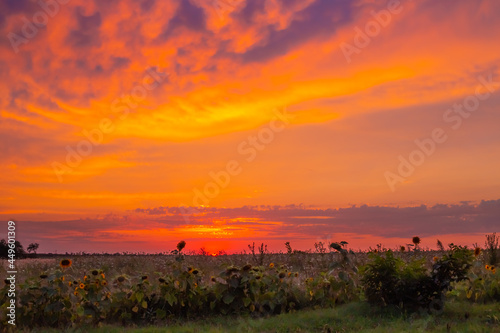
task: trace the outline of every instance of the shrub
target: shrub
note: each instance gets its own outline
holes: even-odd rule
[[[407,263],[400,259],[395,257],[392,251],[388,251],[384,254],[370,254],[371,262],[361,268],[363,290],[367,301],[372,304],[382,306],[394,305],[406,310],[413,311],[422,308],[433,310],[439,309],[442,305],[443,292],[450,289],[452,283],[466,279],[472,260],[472,252],[466,248],[450,244],[450,250],[442,258],[438,258],[430,271],[426,268],[425,259],[412,259]]]
[[[485,245],[485,249],[488,255],[488,263],[491,265],[495,265],[498,261],[497,257],[497,253],[499,248],[499,242],[500,236],[496,236],[496,233],[492,233],[485,236],[486,238]]]

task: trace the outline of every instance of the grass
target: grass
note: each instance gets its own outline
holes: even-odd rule
[[[215,333],[222,332],[247,333],[269,332],[384,332],[500,332],[500,303],[483,305],[460,302],[447,302],[444,311],[438,314],[430,315],[425,313],[403,314],[393,311],[384,311],[374,308],[363,302],[355,302],[332,309],[305,310],[266,318],[255,319],[248,317],[212,317],[204,320],[181,323],[166,327],[125,328],[120,326],[106,326],[94,329],[85,328],[68,331],[76,333],[88,332],[93,333],[152,333],[167,332],[180,333],[211,332]],[[35,332],[46,333],[60,332],[55,330],[43,330]]]

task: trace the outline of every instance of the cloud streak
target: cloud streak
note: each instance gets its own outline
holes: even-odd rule
[[[366,248],[380,242],[393,247],[408,242],[412,236],[418,235],[425,240],[424,246],[434,247],[434,240],[438,237],[458,243],[465,241],[468,246],[475,242],[482,242],[484,234],[496,231],[500,214],[500,199],[475,203],[425,205],[404,207],[374,206],[364,205],[333,209],[323,209],[299,205],[277,206],[249,206],[234,208],[198,208],[190,217],[190,223],[186,225],[183,214],[187,211],[180,207],[168,207],[138,208],[123,215],[108,214],[104,216],[73,220],[47,221],[16,221],[23,238],[37,241],[44,245],[44,251],[55,251],[60,248],[75,251],[118,251],[121,247],[124,252],[130,244],[141,244],[145,252],[166,251],[182,238],[191,243],[191,250],[206,243],[215,248],[220,241],[229,241],[245,244],[255,241],[271,244],[270,249],[281,250],[284,242],[291,240],[304,249],[311,248],[315,242],[348,240],[353,248]],[[240,251],[241,247],[233,246],[225,251]]]

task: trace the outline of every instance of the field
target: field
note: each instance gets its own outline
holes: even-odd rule
[[[346,251],[344,244],[335,244],[327,249],[320,245],[314,252],[293,251],[290,247],[286,253],[269,253],[254,248],[253,253],[245,254],[211,256],[205,255],[183,255],[181,245],[169,255],[72,255],[49,258],[17,260],[16,319],[17,329],[53,332],[63,329],[85,332],[159,332],[166,327],[173,332],[336,332],[359,331],[387,332],[412,331],[458,331],[483,332],[500,331],[500,277],[494,266],[489,264],[491,252],[450,246],[447,250],[394,249],[374,249],[370,253]],[[4,281],[1,303],[3,324],[7,321],[6,314],[8,281]],[[434,288],[432,283],[439,278],[447,284]],[[394,282],[384,291],[383,282],[392,278]],[[396,285],[402,288],[395,296],[390,294]],[[391,276],[386,272],[391,264],[395,268]],[[374,279],[379,279],[376,289],[370,287]],[[2,259],[2,264],[6,269],[7,261]],[[9,327],[5,325],[3,331],[9,331]]]

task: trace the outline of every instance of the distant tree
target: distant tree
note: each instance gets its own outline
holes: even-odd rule
[[[8,254],[9,246],[6,240],[2,239],[1,241],[0,239],[0,258],[8,258]],[[25,257],[26,253],[23,247],[19,241],[15,241],[14,246],[16,257],[16,258],[20,258]]]
[[[37,243],[30,243],[27,248],[28,253],[32,253],[33,252],[36,256],[36,253],[39,247],[39,244]]]

